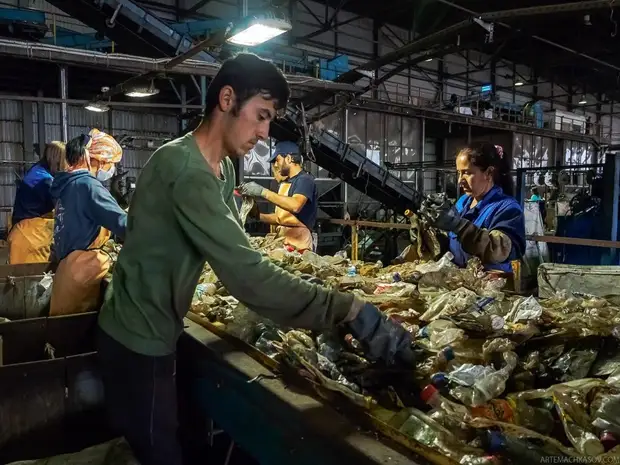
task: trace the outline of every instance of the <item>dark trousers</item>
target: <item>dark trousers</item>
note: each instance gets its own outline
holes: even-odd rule
[[[176,354],[160,357],[145,356],[129,350],[98,328],[97,340],[99,356],[105,390],[106,407],[111,426],[128,441],[136,457],[142,465],[182,465],[181,449],[177,437],[178,421],[176,385]]]

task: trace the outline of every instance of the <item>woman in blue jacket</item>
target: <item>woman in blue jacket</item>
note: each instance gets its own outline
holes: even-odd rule
[[[432,226],[448,232],[450,250],[454,256],[454,262],[463,268],[471,256],[480,258],[486,269],[512,272],[511,261],[519,259],[523,256],[526,244],[523,210],[513,196],[513,183],[508,163],[504,155],[502,147],[486,142],[476,142],[461,150],[457,156],[456,163],[460,188],[465,192],[454,206],[444,199],[428,199],[423,202],[420,212]]]
[[[50,315],[77,313],[96,309],[100,296],[100,283],[107,273],[111,263],[108,255],[101,250],[112,234],[124,239],[127,221],[127,215],[102,183],[110,179],[114,172],[115,166],[122,158],[122,147],[110,136],[94,128],[88,135],[82,135],[68,142],[66,150],[68,168],[54,178],[51,193],[56,203],[55,213],[53,261],[58,264],[55,275],[51,299]]]
[[[65,143],[55,141],[46,145],[42,159],[29,169],[18,185],[13,209],[12,224],[7,240],[9,245],[9,264],[15,264],[49,262],[54,223],[53,214],[54,204],[51,194],[51,188],[54,176],[58,172],[62,171],[66,167],[65,150]]]

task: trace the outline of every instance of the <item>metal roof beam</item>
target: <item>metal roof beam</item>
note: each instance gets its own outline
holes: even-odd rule
[[[493,20],[517,17],[542,15],[567,12],[571,12],[589,10],[600,8],[609,8],[611,3],[610,0],[591,0],[586,1],[546,5],[513,9],[482,13],[477,15],[480,19],[487,20]]]
[[[620,71],[620,67],[608,62],[596,58],[586,54],[554,42],[537,35],[529,35],[534,39],[540,42],[573,54],[616,71]],[[588,2],[582,2],[560,5],[549,5],[544,9],[547,13],[560,11],[562,7],[569,5],[573,9],[570,11],[577,11],[583,7],[583,5],[588,5],[588,8],[602,7],[604,3],[606,7],[610,7],[610,0],[595,0]],[[475,17],[481,17],[485,19],[482,14],[469,9],[449,0],[435,0],[467,13]],[[515,16],[516,12],[523,9],[506,10],[502,13],[509,15],[503,17],[508,17]],[[495,23],[507,29],[515,29],[514,27],[502,22]],[[535,9],[545,8],[543,6],[539,7],[531,7]],[[550,11],[555,7],[556,11]],[[503,12],[493,12],[498,14]],[[493,19],[499,19],[498,16]]]

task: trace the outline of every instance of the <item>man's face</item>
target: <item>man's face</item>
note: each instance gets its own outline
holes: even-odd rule
[[[244,105],[239,109],[236,115],[234,111],[236,98],[232,89],[226,85],[220,94],[220,106],[225,114],[224,148],[229,156],[241,157],[250,152],[259,140],[265,140],[268,136],[270,123],[276,115],[275,101],[267,99],[260,95],[255,96],[246,101]]]
[[[279,155],[277,158],[276,163],[279,163],[279,170],[281,175],[285,178],[289,177],[290,176],[290,172],[291,164],[292,160],[290,155],[286,155],[286,156]]]
[[[285,180],[286,178],[281,174],[279,164],[278,166],[277,159],[276,159],[272,165],[272,172],[273,170],[274,179],[279,183]]]

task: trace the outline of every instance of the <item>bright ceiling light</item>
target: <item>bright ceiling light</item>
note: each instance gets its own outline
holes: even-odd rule
[[[424,61],[426,62],[430,62],[434,59],[433,58],[429,58]]]
[[[227,41],[233,44],[243,46],[257,46],[291,30],[292,26],[289,20],[270,17],[271,18],[254,18],[250,20],[245,27],[240,27]]]
[[[516,87],[519,87],[524,85],[524,82],[519,80],[514,83],[515,88]]]
[[[144,98],[156,95],[159,93],[159,90],[154,84],[152,80],[149,85],[145,86],[136,86],[124,92],[127,97],[140,98]]]
[[[578,104],[583,105],[585,105],[587,102],[586,96],[584,94],[579,101]]]
[[[109,111],[110,107],[100,102],[89,102],[83,107],[89,111],[96,112],[100,113]]]

